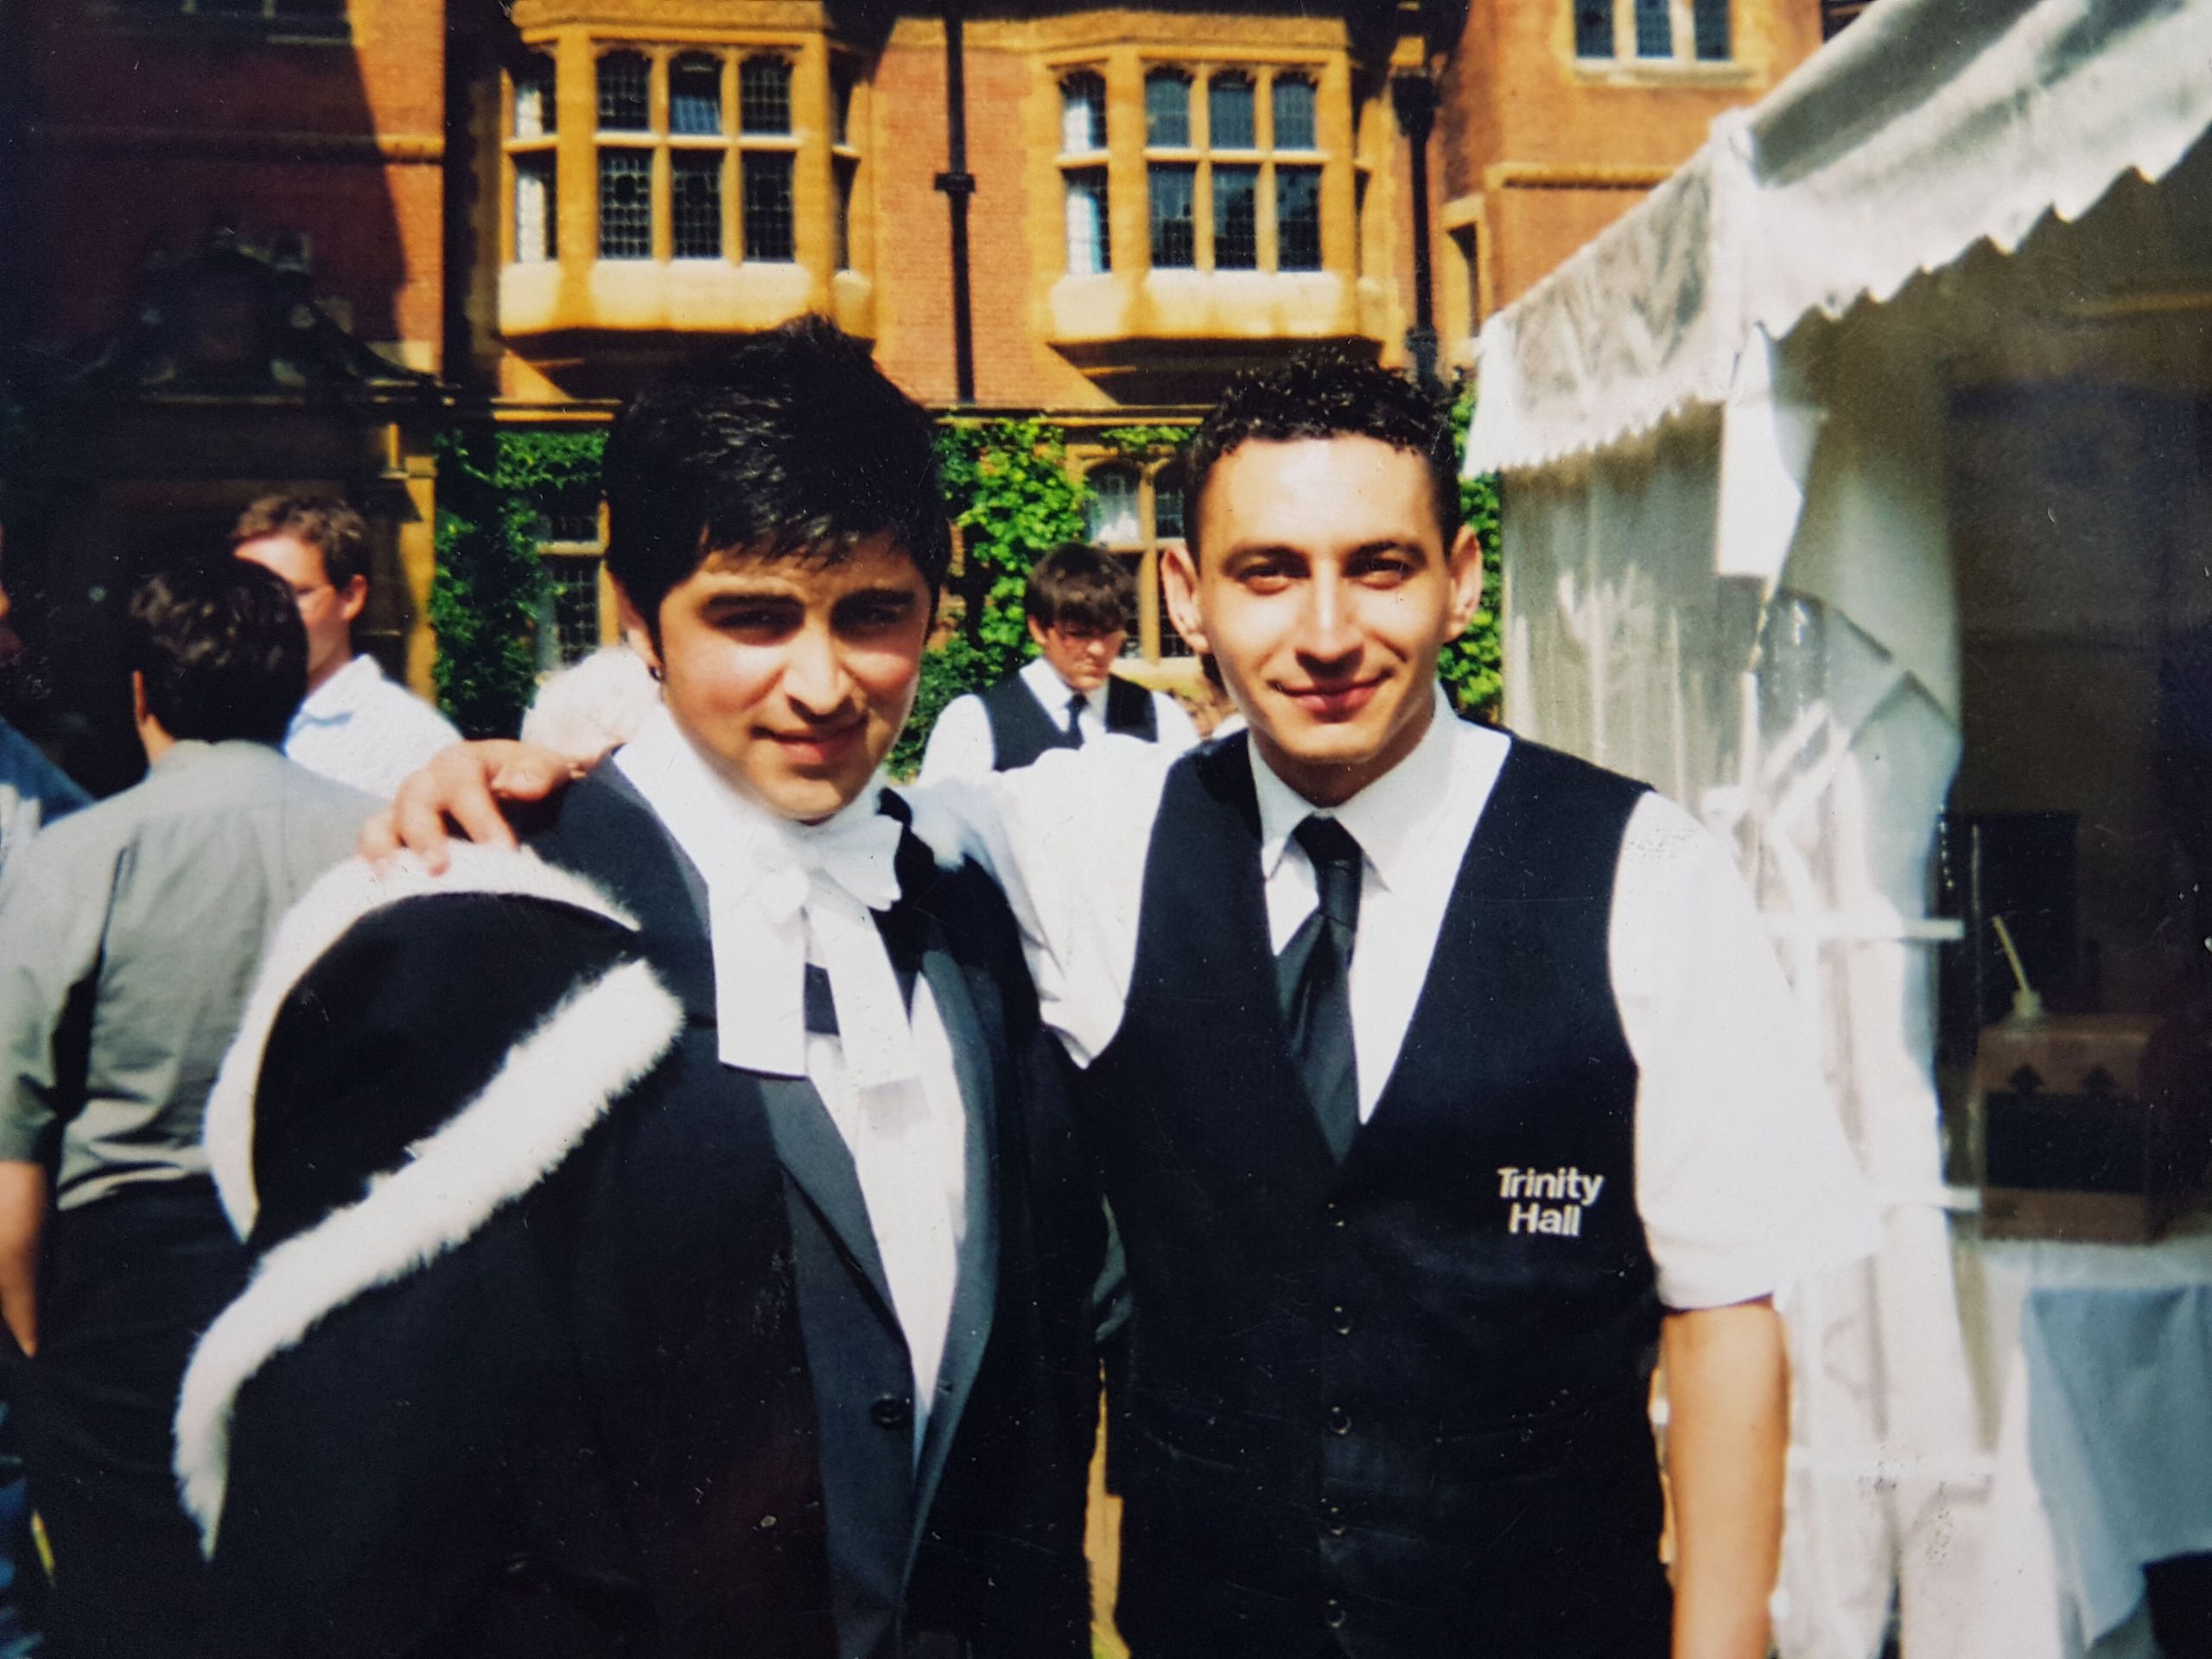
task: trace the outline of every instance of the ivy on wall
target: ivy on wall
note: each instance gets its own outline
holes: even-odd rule
[[[576,501],[596,502],[605,437],[603,431],[499,429],[474,424],[439,434],[437,562],[429,613],[438,645],[435,675],[441,706],[466,736],[512,736],[536,689],[537,632],[548,578],[539,552],[550,516]]]
[[[512,734],[536,688],[537,627],[546,586],[539,548],[550,515],[598,496],[603,431],[499,429],[477,424],[441,434],[436,570],[429,610],[438,644],[436,677],[441,704],[467,736]],[[925,658],[915,709],[890,760],[895,773],[912,774],[938,714],[950,699],[1014,673],[1033,653],[1021,602],[1031,565],[1056,544],[1085,538],[1089,487],[1070,470],[1065,430],[1045,418],[945,421],[938,448],[947,493],[964,550],[961,570],[950,584],[943,636]],[[1502,691],[1502,654],[1495,601],[1499,499],[1495,478],[1462,480],[1460,512],[1482,540],[1488,586],[1484,605],[1465,635],[1444,651],[1439,674],[1459,710],[1494,718]],[[1188,426],[1158,424],[1107,428],[1097,435],[1107,447],[1131,459],[1154,459],[1188,441]],[[1454,427],[1463,443],[1473,399],[1463,395],[1454,410]]]
[[[918,767],[929,733],[944,706],[959,695],[997,683],[1017,671],[1033,653],[1021,601],[1034,561],[1058,545],[1085,538],[1089,487],[1069,470],[1064,429],[1042,418],[946,422],[940,432],[939,457],[946,493],[963,543],[962,569],[950,586],[947,610],[953,624],[945,639],[925,656],[914,709],[889,760],[894,775],[907,776]]]
[[[1473,479],[1462,478],[1459,484],[1460,519],[1473,529],[1481,545],[1484,580],[1484,601],[1466,631],[1440,654],[1439,674],[1456,709],[1463,715],[1494,722],[1500,715],[1503,687],[1502,640],[1498,614],[1500,496],[1497,475],[1487,474]],[[1462,391],[1452,412],[1456,454],[1462,457],[1475,403],[1471,391]]]

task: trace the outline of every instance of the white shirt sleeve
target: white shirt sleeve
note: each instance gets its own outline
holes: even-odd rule
[[[917,782],[927,786],[954,779],[978,780],[993,772],[995,754],[988,715],[979,696],[966,693],[950,701],[940,712],[926,745]]]
[[[1054,749],[1028,767],[902,791],[913,810],[913,829],[944,860],[971,855],[990,869],[1006,893],[1021,931],[1045,1023],[1058,1033],[1076,1064],[1087,1066],[1113,1040],[1123,1017],[1134,967],[1145,867],[1167,771],[1176,756],[1160,745],[1109,733],[1075,750]]]
[[[1180,702],[1171,694],[1156,690],[1153,694],[1158,745],[1165,753],[1172,757],[1178,756],[1197,745],[1200,739],[1194,724]]]
[[[1677,1311],[1725,1306],[1770,1294],[1815,1271],[1866,1255],[1878,1243],[1875,1214],[1858,1163],[1846,1139],[1807,1024],[1788,986],[1760,916],[1726,847],[1674,804],[1654,793],[1644,797],[1630,820],[1618,865],[1610,939],[1611,976],[1625,1035],[1640,1071],[1637,1117],[1637,1197],[1664,1305]]]

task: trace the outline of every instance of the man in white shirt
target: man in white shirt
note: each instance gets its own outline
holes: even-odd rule
[[[1164,757],[1173,758],[1196,744],[1198,735],[1187,715],[1171,696],[1146,690],[1110,672],[1124,645],[1135,596],[1133,580],[1123,563],[1086,544],[1068,544],[1048,554],[1033,567],[1025,593],[1026,625],[1039,654],[1014,677],[981,693],[962,696],[945,706],[931,734],[918,780],[925,785],[1026,766],[1052,748],[1075,748],[1110,731],[1157,745]]]
[[[1456,477],[1444,410],[1397,376],[1324,361],[1298,364],[1236,387],[1201,427],[1189,461],[1193,537],[1166,567],[1178,629],[1216,660],[1250,731],[1165,765],[1150,747],[1109,739],[1017,772],[914,794],[917,829],[994,867],[1024,927],[1045,1019],[1081,1068],[1084,1128],[1128,1257],[1135,1333],[1118,1464],[1125,1506],[1119,1624],[1138,1659],[1263,1659],[1289,1652],[1440,1659],[1471,1649],[1579,1659],[1761,1658],[1778,1554],[1787,1406],[1785,1350],[1771,1295],[1803,1275],[1871,1249],[1873,1215],[1781,970],[1727,850],[1679,810],[1628,779],[1450,715],[1434,668],[1480,600],[1480,550],[1456,519]],[[484,773],[503,760],[502,793],[543,792],[562,768],[506,753],[452,759],[401,793],[396,826],[414,846],[435,843],[436,808],[498,836]],[[1656,1560],[1662,1510],[1644,1405],[1653,1349],[1664,1354],[1675,1549],[1671,1593]]]
[[[264,565],[288,581],[296,596],[309,641],[309,690],[285,737],[285,755],[309,769],[382,798],[389,799],[401,781],[441,749],[460,740],[456,730],[431,706],[386,679],[375,658],[353,651],[351,631],[368,597],[366,525],[358,511],[331,497],[279,494],[258,498],[243,512],[230,537],[235,556]]]

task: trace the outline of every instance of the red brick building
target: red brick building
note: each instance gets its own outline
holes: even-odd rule
[[[1376,0],[1249,0],[1236,7],[1020,5],[966,17],[956,47],[944,10],[889,0],[56,0],[0,13],[11,133],[1,205],[16,232],[0,289],[7,340],[45,366],[46,519],[18,531],[17,570],[35,564],[62,627],[94,639],[131,572],[178,538],[208,536],[254,490],[285,483],[343,487],[369,507],[383,543],[368,643],[426,688],[435,649],[423,618],[435,562],[435,430],[461,416],[556,429],[596,423],[641,376],[707,334],[750,331],[816,309],[872,342],[888,372],[931,404],[1047,414],[1067,423],[1079,466],[1099,462],[1096,533],[1145,561],[1180,528],[1157,464],[1128,468],[1087,439],[1103,427],[1188,416],[1237,368],[1321,340],[1406,362],[1427,324],[1444,366],[1467,362],[1473,330],[1695,148],[1714,113],[1757,99],[1817,46],[1830,0],[1442,0],[1421,9]],[[964,79],[965,166],[954,165],[949,80]],[[589,514],[558,531],[571,558],[590,556]],[[965,209],[966,279],[956,275],[953,222]]]

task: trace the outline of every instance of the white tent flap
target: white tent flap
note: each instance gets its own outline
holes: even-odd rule
[[[2159,179],[2212,123],[2212,0],[1883,0],[1752,111],[1721,116],[1706,148],[1675,177],[1484,327],[1480,351],[1482,393],[1467,456],[1473,471],[1529,468],[1650,429],[1690,404],[1722,402],[1756,329],[1779,341],[1808,315],[1838,315],[1863,298],[1888,299],[1916,273],[1943,268],[1982,239],[2009,252],[2047,213],[2069,219],[2088,210],[2125,172]]]

